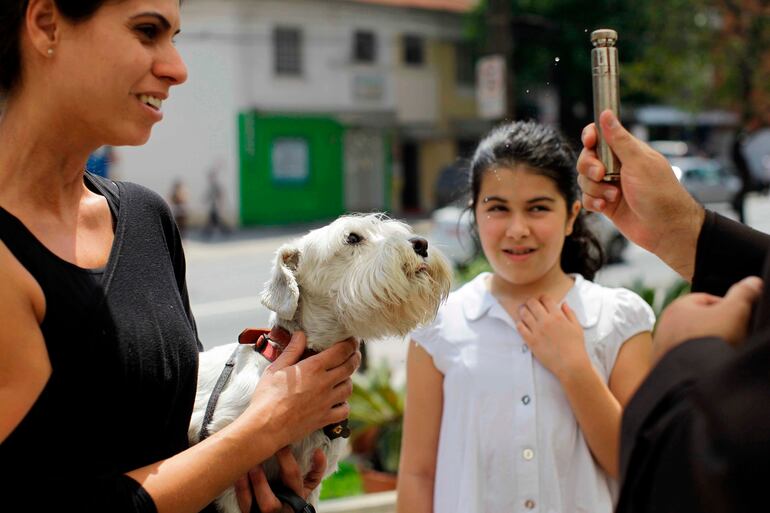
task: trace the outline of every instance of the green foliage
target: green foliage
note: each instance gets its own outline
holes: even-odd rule
[[[653,310],[657,320],[665,308],[673,301],[679,297],[690,292],[690,284],[682,280],[678,280],[664,289],[658,289],[650,287],[644,284],[641,278],[637,278],[631,285],[626,287],[636,293],[646,301]]]
[[[325,479],[321,486],[320,500],[325,500],[351,496],[360,495],[364,493],[363,489],[362,478],[355,464],[346,460],[339,462],[339,469],[333,474]]]
[[[739,112],[745,121],[751,116],[752,102],[760,98],[770,99],[770,85],[766,79],[767,69],[764,65],[770,43],[770,17],[754,2],[746,0],[650,0],[637,6],[647,24],[639,35],[640,53],[634,60],[624,64],[622,75],[626,92],[647,95],[662,102],[673,104],[692,112],[713,108],[727,108]]]
[[[386,362],[376,367],[372,367],[364,374],[353,375],[353,390],[350,400],[350,424],[354,440],[373,429],[377,431],[374,446],[368,462],[376,470],[397,473],[399,463],[404,406],[404,390],[394,388],[391,383],[391,372]]]
[[[455,272],[455,281],[459,286],[471,280],[479,274],[483,272],[491,272],[491,267],[483,254],[481,254],[464,266],[458,268]]]

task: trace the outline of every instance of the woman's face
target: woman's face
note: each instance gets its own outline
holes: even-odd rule
[[[513,169],[499,167],[485,171],[481,178],[480,191],[476,203],[475,213],[483,251],[495,272],[501,278],[513,285],[531,285],[552,272],[561,272],[560,261],[565,237],[570,234],[580,206],[577,201],[568,209],[565,200],[552,180],[524,166],[518,166]]]
[[[59,18],[61,33],[52,55],[53,81],[52,93],[57,95],[67,129],[81,130],[93,136],[97,144],[126,145],[143,144],[149,137],[153,125],[162,119],[161,103],[168,98],[171,87],[184,82],[187,77],[187,70],[172,41],[180,26],[179,0],[124,0],[117,2],[107,2],[87,21],[73,24]]]

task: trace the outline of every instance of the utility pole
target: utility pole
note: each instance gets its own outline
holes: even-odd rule
[[[505,61],[506,99],[506,114],[503,119],[514,119],[516,110],[515,77],[513,63],[513,38],[511,32],[512,23],[511,0],[487,0],[486,25],[487,30],[486,39],[486,55],[501,55]]]

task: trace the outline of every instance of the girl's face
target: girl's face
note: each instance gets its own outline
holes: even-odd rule
[[[179,0],[125,0],[117,2],[106,2],[89,20],[73,24],[59,17],[60,35],[51,58],[54,85],[51,90],[57,94],[67,128],[87,132],[101,144],[122,145],[135,145],[144,143],[149,137],[153,125],[162,119],[161,102],[169,97],[170,88],[185,81],[187,77],[187,70],[172,41],[180,26]]]
[[[577,201],[568,208],[564,199],[553,180],[522,165],[512,169],[501,167],[490,169],[483,173],[475,210],[479,234],[484,253],[496,274],[511,285],[531,285],[552,273],[562,272],[560,262],[565,237],[571,233],[581,205]]]

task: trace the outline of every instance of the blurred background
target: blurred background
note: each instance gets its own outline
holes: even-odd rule
[[[184,187],[187,226],[208,225],[214,201],[222,222],[233,228],[323,220],[348,211],[388,211],[398,216],[425,215],[455,199],[453,193],[465,181],[456,178],[481,135],[502,119],[533,119],[556,126],[577,143],[582,128],[592,120],[589,32],[605,26],[618,30],[623,122],[642,138],[667,143],[673,157],[699,156],[716,162],[687,162],[681,176],[696,188],[712,184],[737,192],[742,187],[725,174],[750,182],[748,188],[761,191],[770,181],[769,81],[765,79],[770,65],[770,30],[767,2],[744,0],[481,0],[184,0],[183,29],[176,42],[189,68],[190,78],[164,105],[165,117],[146,146],[107,151],[109,166],[96,158],[92,166],[97,172],[147,185],[169,197],[176,181]]]

